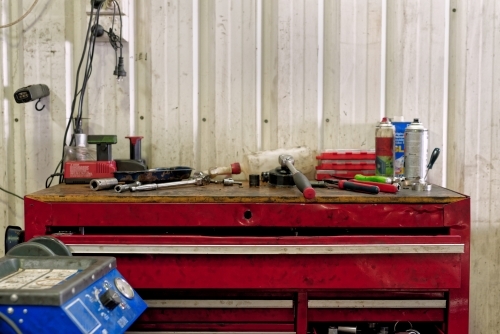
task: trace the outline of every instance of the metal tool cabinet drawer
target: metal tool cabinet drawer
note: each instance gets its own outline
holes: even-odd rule
[[[214,289],[222,287],[234,289],[436,289],[459,288],[461,276],[461,256],[464,252],[464,246],[459,236],[347,236],[325,237],[230,237],[162,236],[59,236],[70,248],[74,254],[104,254],[116,256],[121,271],[135,288],[147,288],[153,285],[157,288],[202,289]]]
[[[25,201],[26,237],[52,234],[70,246],[74,254],[99,254],[116,256],[119,270],[149,304],[149,308],[134,326],[136,331],[251,332],[291,332],[304,334],[315,326],[325,326],[331,323],[393,322],[406,319],[427,326],[437,333],[468,334],[469,263],[470,243],[470,198],[436,186],[429,193],[407,190],[394,194],[365,195],[337,190],[318,189],[316,200],[306,200],[291,189],[194,187],[171,192],[117,194],[109,192],[93,192],[78,186],[59,185],[28,196]]]

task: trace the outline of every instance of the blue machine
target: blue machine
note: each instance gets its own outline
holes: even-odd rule
[[[86,333],[107,334],[124,333],[146,308],[146,304],[116,269],[116,259],[111,257],[95,257],[67,256],[71,253],[61,248],[65,245],[56,239],[48,237],[42,237],[19,245],[11,249],[6,256],[0,259],[0,334],[31,333],[42,334],[47,333]]]

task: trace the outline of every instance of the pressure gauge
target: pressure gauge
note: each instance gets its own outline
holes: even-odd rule
[[[123,278],[117,277],[114,281],[115,285],[119,292],[129,299],[133,299],[134,297],[134,291],[133,289],[128,282],[126,282]]]

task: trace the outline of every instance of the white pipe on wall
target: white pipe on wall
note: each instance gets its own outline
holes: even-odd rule
[[[66,119],[68,123],[71,117],[71,109],[73,96],[72,89],[74,89],[72,72],[73,74],[73,63],[72,58],[73,60],[72,46],[71,42],[65,40],[65,92],[66,114]],[[69,142],[72,135],[72,127],[70,126],[69,130],[66,137],[66,142]]]
[[[1,39],[2,43],[0,47],[2,56],[2,83],[3,87],[9,87],[9,80],[10,76],[9,65],[9,46],[8,44],[10,29],[1,29]],[[9,112],[7,112],[9,109],[9,102],[8,97],[4,96],[3,103],[3,127],[4,125],[2,141],[6,143],[9,136]],[[7,24],[7,15],[6,15],[9,11],[9,6],[7,2],[2,9],[2,13],[0,21],[0,25]]]
[[[256,126],[257,148],[258,152],[262,150],[262,124],[261,126],[262,118],[262,27],[263,23],[262,19],[263,13],[262,4],[262,0],[257,0],[256,3],[256,95]]]
[[[324,23],[324,0],[319,0],[318,3],[318,62],[317,67],[318,71],[317,98],[317,115],[318,139],[318,151],[320,151],[324,148],[323,127],[323,103],[324,85],[323,81],[324,77],[324,31],[325,30]]]
[[[443,146],[443,150],[447,148],[448,128],[448,100],[449,94],[448,90],[449,80],[449,55],[450,33],[450,11],[451,9],[450,0],[445,0],[445,25],[444,48],[443,89],[443,122],[442,129],[443,127],[442,136]],[[442,163],[442,180],[441,185],[446,188],[447,180],[447,156],[446,152],[441,153]]]
[[[199,166],[200,162],[200,155],[199,138],[198,134],[199,130],[198,124],[199,120],[199,0],[193,0],[193,4],[192,15],[193,15],[192,22],[193,26],[192,29],[193,33],[192,44],[193,59],[192,63],[193,69],[193,90],[192,94],[193,120],[193,142],[194,156],[196,161]]]
[[[132,136],[136,134],[136,128],[135,123],[136,113],[135,115],[136,107],[135,103],[136,99],[136,92],[135,85],[136,87],[135,72],[135,61],[134,57],[135,53],[135,36],[134,32],[135,22],[135,4],[131,1],[128,6],[128,22],[127,28],[129,29],[128,33],[129,55],[130,53],[129,62],[128,74],[129,80],[129,103],[130,107],[129,114],[129,132]]]
[[[381,82],[380,89],[380,115],[379,119],[382,119],[386,114],[385,108],[386,108],[385,104],[386,86],[386,64],[387,42],[387,0],[382,0],[381,27],[381,56],[380,67],[381,65],[380,74],[380,78]]]

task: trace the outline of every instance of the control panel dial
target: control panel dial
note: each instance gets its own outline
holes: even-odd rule
[[[113,290],[114,289],[110,289],[108,290],[107,290],[99,296],[100,301],[102,304],[104,306],[110,310],[114,310],[121,303],[121,299],[117,291]]]

